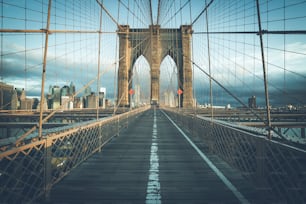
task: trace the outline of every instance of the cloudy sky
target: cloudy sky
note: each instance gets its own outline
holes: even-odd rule
[[[256,95],[259,106],[264,106],[264,85],[259,36],[254,33],[235,34],[227,32],[258,32],[258,23],[255,0],[231,1],[215,0],[208,9],[207,22],[205,14],[199,15],[205,7],[205,1],[188,0],[176,0],[174,1],[161,1],[160,9],[159,22],[162,28],[179,28],[180,25],[193,23],[192,60],[197,66],[193,66],[194,78],[194,95],[199,103],[209,103],[210,81],[208,76],[201,71],[198,67],[208,73],[234,95],[246,103],[249,96]],[[53,0],[51,9],[50,30],[59,31],[83,31],[83,33],[55,32],[49,35],[45,87],[45,94],[50,85],[68,85],[72,80],[78,90],[90,83],[91,90],[96,91],[98,86],[107,87],[107,97],[112,99],[116,93],[116,76],[118,64],[118,42],[116,33],[117,27],[116,22],[120,24],[128,24],[134,28],[148,28],[151,22],[149,1],[130,0],[112,1],[104,0],[103,4],[108,13],[102,11],[102,28],[100,58],[100,66],[98,66],[99,56],[99,34],[91,32],[99,30],[101,9],[95,0],[81,1],[59,1]],[[272,105],[299,104],[306,104],[306,34],[263,34],[264,50],[270,100]],[[41,89],[42,67],[45,42],[45,34],[35,32],[21,33],[11,32],[1,32],[1,58],[0,71],[1,81],[13,85],[18,88],[25,88],[28,96],[40,97]],[[0,2],[1,10],[1,30],[8,29],[31,30],[37,31],[46,28],[48,5],[48,0],[4,0]],[[306,19],[304,12],[306,8],[306,3],[301,0],[288,1],[282,0],[262,1],[260,5],[262,24],[262,29],[270,31],[306,31]],[[166,57],[161,65],[161,96],[166,89],[176,92],[177,88],[177,67],[171,57]],[[134,66],[134,84],[140,83],[143,97],[150,97],[150,66],[144,57],[139,57]],[[212,81],[213,101],[216,105],[239,104],[215,83]],[[152,0],[152,11],[153,23],[157,23],[157,0]],[[96,79],[99,71],[101,75],[98,85]],[[208,31],[215,33],[206,34],[208,23]]]

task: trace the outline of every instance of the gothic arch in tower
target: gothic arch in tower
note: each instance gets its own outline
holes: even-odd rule
[[[130,106],[129,95],[129,90],[132,84],[131,82],[133,73],[133,66],[138,57],[142,55],[146,58],[150,65],[151,85],[151,92],[150,96],[151,104],[159,104],[160,78],[160,66],[163,59],[168,55],[174,60],[178,69],[178,86],[184,93],[180,95],[181,99],[181,105],[184,107],[193,107],[193,101],[192,78],[191,47],[192,27],[189,25],[183,25],[178,29],[161,29],[159,25],[152,25],[147,29],[135,29],[131,28],[127,25],[121,25],[117,30],[119,38],[119,59],[118,82],[118,93],[117,102],[119,106]]]

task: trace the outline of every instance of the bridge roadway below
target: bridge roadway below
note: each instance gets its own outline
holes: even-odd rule
[[[152,109],[139,116],[134,122],[130,123],[128,128],[123,131],[103,148],[102,151],[95,154],[75,169],[60,182],[55,185],[52,189],[47,203],[243,203],[254,202],[256,195],[253,187],[247,183],[237,171],[229,167],[226,163],[221,161],[217,156],[200,152],[201,150],[196,150],[178,129],[172,123],[160,109]],[[196,145],[200,147],[200,143],[195,142]]]

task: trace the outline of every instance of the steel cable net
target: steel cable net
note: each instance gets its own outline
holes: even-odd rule
[[[28,147],[24,147],[19,151],[15,151],[3,158],[1,153],[0,161],[1,171],[0,181],[1,185],[0,192],[1,198],[1,202],[6,203],[17,203],[23,201],[29,202],[35,197],[43,195],[44,183],[44,141],[39,143]]]
[[[0,187],[1,202],[7,203],[36,202],[44,201],[44,197],[48,194],[52,186],[58,182],[72,170],[94,153],[101,150],[104,144],[108,142],[113,136],[117,135],[122,128],[126,128],[131,121],[146,108],[130,112],[111,118],[97,120],[80,123],[73,127],[65,127],[59,131],[58,128],[49,129],[48,133],[44,133],[44,139],[35,141],[30,139],[23,146],[22,144],[17,148],[13,148],[2,150],[0,156],[0,173],[1,189]]]
[[[233,1],[229,2],[213,1],[160,1],[159,9],[153,8],[153,23],[159,23],[162,28],[178,28],[183,24],[193,24],[193,57],[192,61],[208,73],[208,59],[210,59],[211,76],[218,81],[246,104],[249,97],[255,96],[257,100],[256,106],[265,108],[262,69],[262,64],[258,34],[258,21],[255,1]],[[265,62],[267,69],[270,102],[272,107],[279,107],[302,108],[305,103],[303,95],[306,93],[299,86],[306,80],[303,65],[305,58],[305,53],[303,48],[305,39],[302,28],[305,17],[301,10],[305,5],[304,1],[287,2],[283,1],[260,1],[264,46]],[[75,84],[78,89],[84,86],[97,73],[96,64],[98,60],[98,37],[100,9],[96,1],[67,1],[63,2],[52,0],[46,76],[46,93],[49,86],[62,86],[67,85],[71,82],[70,78],[79,78]],[[34,31],[25,33],[19,32],[5,33],[1,31],[1,76],[3,82],[8,82],[21,90],[24,87],[28,96],[37,96],[39,92],[41,70],[45,37],[44,31],[47,21],[48,3],[44,1],[33,1],[13,2],[2,0],[2,7],[1,28]],[[151,24],[150,7],[149,1],[125,1],[111,2],[105,1],[103,3],[117,23],[130,25],[135,28],[146,28]],[[233,106],[242,106],[217,85],[213,83],[213,101],[209,100],[209,80],[200,70],[194,68],[194,94],[199,104],[222,106],[229,104]],[[102,31],[111,33],[102,35],[102,64],[104,68],[113,69],[118,65],[114,48],[110,49],[116,42],[116,34],[117,26],[104,11],[102,17]],[[113,78],[114,72],[108,71],[100,80],[108,86],[114,87],[112,82],[108,82],[105,78]],[[13,105],[9,102],[2,104],[3,110]],[[199,15],[207,5],[207,23],[205,11]],[[208,57],[208,40],[210,45]],[[90,86],[93,91],[97,88]]]
[[[197,20],[193,26],[194,31],[193,38],[194,45],[198,45],[194,49],[194,61],[208,73],[210,65],[211,69],[210,75],[236,95],[246,104],[250,96],[256,96],[257,107],[265,107],[264,86],[264,81],[262,69],[263,64],[261,54],[260,47],[256,1],[231,1],[229,2],[213,1],[207,9],[207,18],[204,14]],[[294,104],[302,109],[306,101],[300,85],[305,83],[305,71],[302,67],[305,60],[305,53],[303,46],[305,43],[305,31],[302,26],[305,21],[305,16],[301,9],[305,7],[305,1],[295,1],[291,2],[283,1],[259,1],[263,40],[264,55],[267,75],[267,82],[269,90],[270,104],[272,107],[285,109],[287,104]],[[215,106],[230,104],[236,106],[244,106],[237,102],[213,82],[214,101]],[[207,97],[208,89],[204,90],[197,88],[198,98],[202,97],[201,101],[209,103],[209,99]],[[209,87],[208,80],[200,80],[206,76],[200,73],[194,82],[204,86]]]
[[[303,109],[305,104],[304,91],[300,86],[306,81],[306,74],[303,67],[306,57],[303,47],[306,40],[305,30],[303,26],[306,17],[302,11],[306,6],[305,1],[259,1],[263,42],[264,62],[262,61],[260,39],[259,41],[258,15],[256,1],[229,1],[225,2],[219,1],[207,1],[207,19],[205,12],[193,25],[193,44],[198,46],[194,50],[194,62],[247,105],[248,105],[248,99],[252,96],[256,96],[256,105],[253,107],[262,108],[266,108],[264,89],[264,84],[267,84],[269,92],[270,106],[276,109],[286,109],[288,105],[292,105],[298,109]],[[209,94],[209,80],[203,80],[204,77],[210,79],[198,70],[195,70],[196,75],[195,82],[195,90],[197,99],[202,103],[210,103]],[[226,106],[228,103],[235,107],[244,106],[230,96],[216,84],[212,82],[213,90],[213,105],[220,106]],[[264,81],[263,72],[263,62],[266,66],[267,82]],[[204,90],[197,87],[208,87]],[[212,69],[209,73],[209,67]]]
[[[71,78],[75,78],[79,74],[87,77],[82,78],[77,84],[78,89],[85,84],[89,77],[86,73],[91,71],[95,66],[89,61],[97,61],[97,43],[97,35],[90,32],[96,32],[99,28],[99,19],[95,16],[99,16],[99,9],[94,1],[85,3],[81,1],[51,1],[51,7],[48,46],[48,52],[46,62],[47,66],[46,71],[46,92],[48,91],[48,87],[56,85],[60,86],[69,85]],[[21,31],[1,33],[2,46],[1,53],[1,73],[3,82],[8,83],[19,89],[24,88],[28,96],[39,96],[40,86],[41,71],[45,46],[45,31],[47,22],[48,10],[48,1],[31,1],[27,0],[21,2],[1,1],[2,14],[1,23],[1,28],[7,30],[12,29]],[[69,31],[79,32],[88,32],[83,34],[70,33]],[[12,73],[15,73],[13,77]]]
[[[244,129],[233,127],[232,124],[216,120],[213,121],[209,118],[200,118],[193,115],[185,114],[169,111],[171,118],[175,118],[177,123],[191,132],[195,141],[200,141],[199,145],[203,151],[209,154],[216,154],[234,168],[239,170],[242,176],[252,183],[255,195],[254,200],[248,200],[252,203],[277,203],[281,202],[296,203],[304,203],[306,199],[305,194],[306,168],[305,164],[306,152],[304,150],[275,141],[269,140],[264,135],[253,134]]]

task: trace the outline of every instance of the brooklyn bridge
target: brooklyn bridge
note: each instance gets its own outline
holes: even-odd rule
[[[1,41],[0,92],[0,203],[306,203],[306,87],[306,40],[305,17],[306,0],[235,0],[231,1],[213,0],[198,1],[194,0],[120,0],[116,1],[96,0],[22,0],[18,1],[0,0]]]

